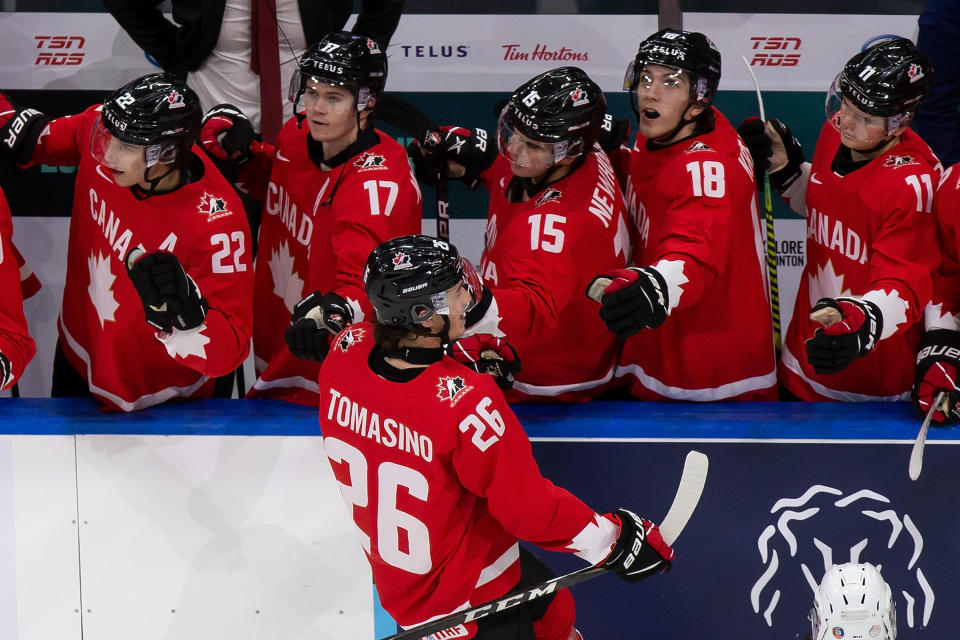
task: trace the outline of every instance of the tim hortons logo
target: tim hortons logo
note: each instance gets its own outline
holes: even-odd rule
[[[523,50],[520,44],[505,44],[500,46],[504,51],[504,61],[588,61],[589,57],[589,51],[578,51],[562,46],[558,48],[551,48],[544,44],[536,44],[532,50]]]
[[[818,484],[809,487],[801,496],[777,499],[770,511],[773,521],[761,532],[756,543],[763,566],[749,594],[751,608],[772,628],[777,621],[792,627],[795,611],[786,611],[775,617],[775,610],[783,594],[788,601],[799,589],[805,593],[804,601],[810,602],[825,572],[831,565],[847,562],[869,562],[881,569],[885,579],[891,584],[897,604],[897,619],[911,628],[928,626],[934,608],[935,594],[922,569],[921,555],[924,548],[924,538],[911,516],[894,508],[887,497],[869,489],[860,489],[846,495],[840,489]]]
[[[85,44],[85,38],[81,36],[67,36],[37,35],[33,37],[37,43],[36,48],[41,50],[35,60],[34,65],[63,66],[74,66],[79,65],[83,62],[85,54],[81,51]]]
[[[802,43],[801,37],[781,37],[753,36],[749,38],[752,43],[752,50],[756,51],[750,62],[751,66],[775,66],[790,67],[798,65],[802,55],[801,53],[783,53],[800,50]]]

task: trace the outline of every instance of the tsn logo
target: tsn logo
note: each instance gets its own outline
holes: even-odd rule
[[[85,54],[80,50],[84,48],[85,38],[81,36],[62,36],[38,35],[33,37],[37,42],[37,49],[42,49],[35,61],[34,65],[63,66],[74,66],[79,65],[83,62]],[[75,49],[78,51],[63,51]]]
[[[757,51],[753,56],[750,62],[751,66],[777,66],[790,67],[798,65],[802,54],[798,53],[779,53],[783,51],[795,51],[800,49],[802,42],[801,38],[795,37],[775,37],[753,36],[750,39],[752,43],[752,50]],[[778,51],[778,53],[767,53],[767,51]]]

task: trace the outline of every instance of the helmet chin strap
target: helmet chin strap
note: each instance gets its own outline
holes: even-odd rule
[[[687,112],[693,105],[692,103],[688,102],[678,124],[668,133],[660,137],[651,139],[655,143],[662,145],[669,144],[672,140],[684,127],[697,121],[696,117],[689,120],[685,118]]]
[[[167,171],[154,178],[150,178],[149,174],[151,167],[145,167],[143,174],[143,181],[150,186],[145,190],[138,184],[131,187],[134,196],[139,200],[144,200],[158,193],[158,188],[160,183],[177,169],[176,163],[174,162],[167,165]],[[178,183],[177,187],[183,184],[183,175]]]
[[[442,315],[443,323],[443,327],[439,333],[420,334],[424,337],[440,337],[443,344],[439,347],[417,347],[413,346],[399,347],[395,349],[383,349],[383,356],[398,358],[412,364],[430,365],[441,360],[445,352],[445,345],[449,343],[449,339],[450,321],[448,315]]]

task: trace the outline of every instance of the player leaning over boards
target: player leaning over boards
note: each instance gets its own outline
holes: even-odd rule
[[[807,217],[806,265],[801,279],[795,310],[785,338],[779,373],[785,391],[803,400],[892,401],[908,399],[914,379],[913,366],[922,329],[922,313],[932,294],[932,273],[939,260],[932,205],[941,167],[928,146],[907,127],[927,92],[933,73],[928,61],[908,39],[896,38],[875,45],[853,56],[830,86],[826,118],[811,163],[805,163],[800,145],[783,122],[771,121],[774,154],[770,156],[770,141],[759,121],[745,122],[740,130],[753,149],[759,172],[769,165],[771,182],[793,209]],[[824,327],[804,311],[812,307],[811,314],[831,325]]]
[[[598,271],[625,267],[630,251],[626,214],[614,171],[597,142],[604,121],[605,99],[598,85],[580,68],[562,67],[541,74],[517,88],[499,115],[497,142],[499,156],[484,129],[443,128],[441,149],[450,162],[451,174],[474,186],[482,182],[491,196],[480,272],[485,283],[484,298],[471,315],[469,332],[505,334],[524,362],[508,398],[512,401],[584,401],[601,393],[610,382],[621,342],[604,329],[589,300],[581,295],[591,277]],[[416,164],[424,157],[416,150],[410,152]]]
[[[371,115],[387,79],[387,58],[374,40],[344,32],[333,32],[311,47],[301,60],[290,87],[290,99],[295,105],[295,116],[285,123],[274,146],[252,141],[253,130],[238,109],[223,104],[207,113],[202,137],[208,152],[226,161],[228,155],[241,163],[238,184],[265,205],[259,235],[254,302],[254,351],[258,378],[250,392],[250,397],[273,397],[306,404],[317,404],[316,378],[320,360],[326,355],[330,338],[349,322],[362,320],[371,310],[363,292],[361,274],[365,258],[377,244],[394,236],[421,232],[421,196],[402,145],[372,126]],[[325,321],[319,326],[308,319],[297,324],[313,309],[322,310]]]
[[[354,324],[338,335],[320,370],[320,423],[325,449],[347,505],[359,529],[382,605],[405,628],[499,597],[514,588],[532,586],[552,577],[551,571],[518,545],[518,537],[556,551],[572,552],[633,582],[668,568],[674,556],[654,524],[622,509],[602,516],[540,475],[527,436],[491,377],[466,368],[444,354],[444,344],[463,335],[466,315],[482,296],[479,280],[451,244],[426,236],[406,236],[386,242],[370,253],[365,272],[366,291],[376,311],[376,321]],[[564,589],[553,596],[511,609],[507,615],[469,623],[449,637],[499,640],[577,640],[572,596]]]
[[[92,394],[106,409],[132,411],[180,397],[210,397],[216,377],[231,373],[247,356],[251,331],[252,272],[248,223],[234,191],[204,154],[192,149],[203,117],[196,94],[173,75],[155,74],[136,79],[117,90],[103,103],[78,114],[48,121],[41,113],[26,108],[0,118],[0,137],[13,143],[0,146],[1,153],[10,153],[21,165],[40,164],[78,166],[70,229],[64,299],[58,323],[59,338],[54,363],[53,396],[86,396]]]
[[[22,375],[25,368],[35,354],[36,350],[35,344],[29,333],[23,307],[20,269],[12,240],[13,225],[10,210],[2,190],[0,190],[0,291],[4,291],[0,309],[0,391],[11,387]]]
[[[610,331],[626,340],[616,373],[635,397],[645,400],[771,400],[776,398],[775,354],[762,234],[751,157],[728,121],[712,104],[721,76],[721,55],[711,40],[701,33],[665,29],[643,40],[624,78],[639,124],[635,144],[610,155],[622,176],[634,235],[633,268],[597,273],[593,295],[608,281],[599,312]]]

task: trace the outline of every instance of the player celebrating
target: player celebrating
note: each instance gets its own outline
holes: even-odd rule
[[[518,537],[552,550],[572,552],[633,582],[668,568],[674,556],[654,524],[622,509],[602,516],[540,475],[526,435],[492,378],[464,367],[444,354],[444,344],[463,335],[466,315],[479,298],[479,280],[451,244],[425,236],[407,236],[388,241],[371,252],[365,271],[366,291],[376,311],[377,321],[354,324],[339,334],[320,370],[320,422],[326,453],[361,536],[381,602],[398,623],[406,627],[502,596],[513,588],[526,588],[553,577],[549,570],[518,545]],[[503,616],[473,622],[445,637],[524,640],[575,640],[573,600],[564,589],[551,598],[516,607]]]
[[[879,640],[895,640],[897,631],[896,624],[896,612],[891,589],[877,569],[871,563],[846,563],[841,565],[833,565],[828,569],[815,593],[814,601],[809,615],[812,631],[811,640],[826,640],[839,637],[864,638]]]
[[[0,136],[8,143],[0,148],[22,164],[78,165],[68,249],[65,294],[58,324],[59,340],[54,358],[53,396],[94,396],[109,410],[133,411],[179,397],[210,397],[216,377],[231,373],[248,354],[251,322],[252,274],[248,223],[232,189],[206,157],[191,150],[203,117],[196,94],[175,77],[156,73],[134,80],[114,92],[106,101],[79,114],[49,121],[39,112],[27,108],[5,118]]]
[[[378,243],[395,236],[421,232],[421,197],[402,146],[372,125],[370,116],[387,78],[387,58],[374,40],[336,31],[310,47],[291,83],[290,99],[295,103],[295,117],[288,121],[277,138],[276,146],[231,140],[237,129],[252,132],[240,112],[226,104],[209,112],[204,127],[205,147],[222,158],[238,153],[246,162],[240,169],[239,185],[264,202],[264,216],[260,230],[254,299],[254,350],[259,377],[249,395],[274,397],[306,404],[316,404],[318,361],[325,356],[330,338],[352,320],[362,320],[371,310],[362,290],[361,272],[367,255]],[[305,316],[309,313],[323,317],[319,325]],[[285,344],[284,335],[287,328],[294,353]]]
[[[7,389],[16,383],[35,354],[36,349],[35,344],[29,333],[23,310],[23,295],[21,289],[21,275],[12,239],[12,220],[10,210],[2,190],[0,190],[0,291],[4,292],[3,300],[0,304],[0,390]]]
[[[639,125],[635,145],[612,156],[625,180],[625,193],[635,235],[634,268],[601,272],[591,288],[595,297],[604,290],[600,314],[610,331],[626,340],[616,375],[626,379],[632,396],[645,400],[770,400],[776,397],[775,353],[753,167],[749,154],[724,116],[712,104],[720,78],[721,55],[711,40],[701,33],[663,29],[643,41],[624,78]]]
[[[927,145],[907,127],[928,90],[933,72],[927,60],[908,39],[895,38],[878,43],[852,57],[832,84],[827,103],[827,121],[822,128],[811,164],[804,162],[801,146],[782,122],[772,121],[775,151],[768,161],[758,149],[758,171],[768,162],[771,182],[794,210],[807,216],[807,256],[794,313],[785,338],[780,371],[781,383],[789,393],[803,400],[887,401],[908,400],[913,381],[912,366],[921,334],[920,316],[932,293],[932,272],[939,261],[931,206],[941,167]],[[806,303],[812,307],[810,316],[802,311]]]
[[[582,293],[594,273],[626,267],[630,249],[626,215],[615,174],[607,157],[596,142],[604,121],[605,99],[598,85],[577,67],[562,67],[541,74],[516,89],[498,119],[498,157],[483,129],[444,128],[440,148],[452,166],[451,174],[471,183],[483,182],[490,195],[485,247],[481,262],[485,296],[470,318],[470,332],[505,335],[524,361],[508,399],[512,401],[584,401],[601,393],[612,378],[620,342],[605,330]]]

